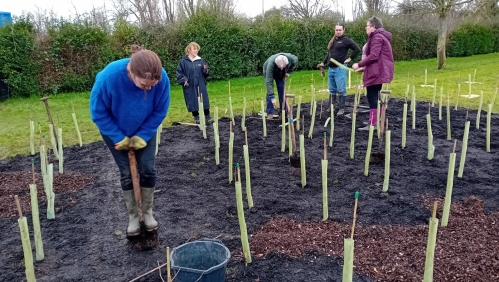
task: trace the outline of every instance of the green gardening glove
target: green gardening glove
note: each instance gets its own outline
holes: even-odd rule
[[[145,140],[140,137],[135,135],[136,136],[131,137],[129,144],[129,147],[134,149],[137,150],[144,148],[147,144]]]
[[[125,137],[123,140],[115,144],[115,149],[118,150],[127,150],[129,147],[130,138],[129,137]]]

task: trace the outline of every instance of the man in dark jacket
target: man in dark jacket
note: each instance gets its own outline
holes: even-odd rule
[[[354,41],[344,34],[345,31],[344,24],[337,23],[335,27],[335,36],[330,41],[328,45],[328,53],[323,62],[318,65],[318,67],[323,67],[327,65],[329,67],[328,72],[328,83],[330,95],[330,104],[335,104],[337,93],[339,97],[339,108],[338,115],[344,115],[344,106],[347,94],[346,87],[346,77],[347,71],[332,63],[330,59],[332,58],[339,62],[346,64],[351,61],[351,58],[355,58],[360,52],[360,48]],[[352,50],[351,56],[348,57],[348,50]]]
[[[373,17],[367,21],[366,28],[366,32],[368,35],[368,41],[366,45],[366,57],[357,63],[353,64],[352,68],[356,70],[360,68],[364,68],[363,84],[367,91],[367,96],[370,109],[370,123],[365,127],[358,129],[361,130],[369,130],[370,125],[376,125],[377,121],[377,115],[378,93],[381,91],[383,83],[389,83],[393,80],[394,70],[394,60],[390,41],[392,37],[392,34],[384,29],[381,19]]]
[[[272,119],[273,115],[274,107],[276,103],[276,99],[275,99],[273,82],[275,79],[277,88],[280,106],[279,114],[281,114],[282,110],[286,110],[285,105],[285,100],[283,96],[284,92],[284,80],[297,68],[298,59],[296,56],[289,53],[279,53],[273,55],[267,59],[263,66],[263,72],[264,80],[266,85],[267,93],[266,92],[267,108],[266,106],[267,119]]]

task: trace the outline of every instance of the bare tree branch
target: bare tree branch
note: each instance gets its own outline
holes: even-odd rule
[[[325,4],[323,0],[288,0],[288,7],[282,7],[285,11],[285,13],[292,15],[297,18],[310,18],[323,15],[329,11],[330,11],[330,6]]]

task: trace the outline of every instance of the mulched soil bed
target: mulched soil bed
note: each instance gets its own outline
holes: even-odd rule
[[[425,116],[428,110],[428,103],[418,103],[416,129],[407,128],[407,149],[401,149],[402,101],[392,99],[387,114],[392,132],[391,173],[388,194],[381,193],[385,168],[382,164],[370,165],[368,178],[363,173],[368,132],[356,132],[355,159],[349,157],[351,120],[345,117],[336,118],[333,148],[328,148],[329,220],[321,223],[322,213],[321,161],[323,154],[323,137],[325,113],[319,121],[319,106],[312,140],[306,137],[307,186],[302,188],[298,177],[290,176],[287,154],[280,151],[280,121],[267,121],[268,138],[262,138],[262,120],[254,118],[246,119],[251,160],[252,191],[255,208],[245,214],[252,252],[253,262],[246,267],[241,256],[241,244],[235,201],[234,184],[228,182],[228,162],[229,118],[220,119],[221,164],[216,166],[212,126],[207,127],[208,140],[203,139],[198,127],[174,126],[163,131],[157,161],[158,176],[154,206],[155,216],[160,225],[158,235],[159,246],[149,251],[137,252],[125,236],[128,219],[120,187],[119,173],[110,153],[103,142],[65,148],[65,171],[69,174],[92,175],[92,183],[74,192],[56,194],[55,207],[60,209],[54,220],[40,219],[46,259],[35,263],[37,281],[128,281],[164,263],[166,246],[172,248],[202,237],[219,238],[233,253],[227,267],[227,281],[341,281],[343,238],[348,236],[352,217],[355,191],[360,191],[356,233],[354,281],[404,281],[421,280],[428,220],[431,215],[427,201],[444,197],[449,157],[454,142],[446,140],[446,120],[439,121],[437,108],[432,109],[435,158],[427,161],[427,133]],[[492,132],[491,153],[485,152],[485,111],[481,114],[480,129],[474,128],[476,111],[470,111],[471,128],[467,159],[463,177],[454,179],[453,201],[456,205],[474,195],[483,201],[483,211],[475,209],[465,216],[454,206],[448,227],[439,229],[435,270],[436,281],[480,281],[497,272],[497,229],[492,229],[499,209],[499,141],[496,137],[499,130],[499,117],[492,115]],[[22,281],[25,274],[21,263],[23,256],[16,213],[13,207],[12,216],[0,219],[0,281]],[[308,237],[293,244],[281,245],[280,239],[262,243],[260,230],[268,230],[270,223],[288,223],[277,231],[279,236],[296,237],[300,234],[297,226],[329,228],[334,230],[317,230],[309,235],[317,239],[314,247]],[[18,156],[7,160],[0,160],[0,173],[24,172],[23,182],[15,186],[21,189],[6,194],[27,193],[31,167],[30,156]],[[458,139],[456,172],[459,161],[466,109],[452,110],[452,137]],[[241,176],[245,176],[243,154],[244,135],[240,129],[240,117],[236,117],[234,152],[234,162],[242,164]],[[306,113],[306,135],[310,126],[309,105],[302,104],[302,113]],[[157,273],[146,277],[139,281],[161,281]],[[368,113],[358,113],[358,128],[368,117]],[[44,215],[46,205],[40,204],[40,213]],[[35,156],[35,167],[39,168],[39,159]],[[27,211],[28,224],[31,230],[30,215]],[[478,274],[471,280],[468,272]],[[467,261],[467,268],[458,259]],[[372,148],[377,153],[377,141]],[[466,237],[470,242],[459,243]],[[354,97],[348,97],[347,102],[351,103]],[[364,96],[361,103],[368,105]]]
[[[33,174],[29,172],[0,172],[0,218],[10,217],[18,214],[14,198],[14,195],[18,195],[20,204],[23,212],[27,211],[31,211],[31,199],[29,185],[33,183]],[[62,174],[54,173],[53,187],[56,197],[61,193],[69,193],[83,188],[92,182],[92,176],[83,174]],[[45,201],[46,197],[41,174],[35,173],[38,201]]]
[[[483,210],[483,202],[472,196],[463,202],[451,204],[451,222],[445,227],[439,226],[435,252],[434,281],[497,281],[499,277],[499,224],[499,212],[486,215]],[[422,281],[424,269],[428,229],[427,226],[381,225],[358,225],[355,229],[355,244],[354,259],[355,271],[369,276],[378,281]],[[266,223],[252,238],[252,250],[257,258],[262,258],[271,253],[277,253],[295,257],[300,257],[311,251],[317,251],[326,255],[339,257],[343,255],[343,238],[348,237],[352,226],[330,221],[300,221],[280,216]],[[440,205],[437,217],[441,217],[442,205]]]

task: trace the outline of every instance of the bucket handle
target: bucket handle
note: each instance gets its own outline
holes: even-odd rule
[[[225,246],[222,242],[221,240],[213,238],[201,238],[196,241],[200,241],[215,242]]]

